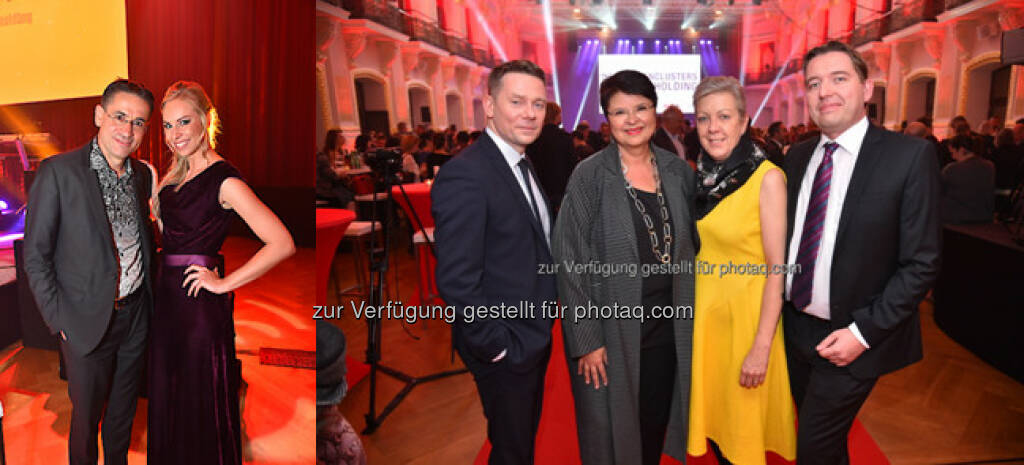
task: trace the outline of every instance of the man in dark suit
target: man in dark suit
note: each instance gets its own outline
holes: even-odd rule
[[[585,126],[586,130],[586,141],[588,145],[596,151],[600,150],[609,144],[604,139],[604,134],[599,131],[591,128],[589,123],[585,120],[580,123],[581,126]]]
[[[770,124],[767,130],[767,135],[765,143],[765,150],[768,160],[781,167],[783,163],[783,158],[785,143],[785,127],[780,120]]]
[[[29,196],[24,247],[25,269],[35,301],[46,324],[54,334],[59,334],[66,367],[72,409],[69,438],[69,455],[71,465],[98,463],[97,433],[102,418],[104,464],[125,464],[136,407],[152,302],[149,273],[153,251],[149,203],[157,175],[151,166],[130,157],[142,141],[153,105],[153,94],[138,83],[119,79],[107,87],[93,114],[98,136],[85,146],[44,160],[39,168]]]
[[[686,133],[682,138],[682,142],[686,155],[686,159],[690,162],[696,162],[702,149],[699,139],[698,131],[695,129]]]
[[[686,160],[686,152],[682,143],[679,139],[679,134],[684,120],[684,116],[681,110],[674,105],[669,105],[663,112],[660,119],[661,121],[660,127],[656,130],[652,139],[652,143],[657,146],[675,154],[682,159]]]
[[[992,162],[977,155],[984,150],[984,141],[977,137],[961,135],[951,138],[949,145],[954,162],[945,166],[941,171],[942,194],[940,208],[942,222],[953,224],[978,223],[992,223],[995,209],[996,173],[996,168]]]
[[[518,60],[499,65],[490,74],[484,108],[490,122],[480,139],[447,164],[432,187],[432,211],[435,222],[437,287],[446,303],[457,308],[461,316],[453,326],[453,343],[475,380],[488,424],[488,437],[493,447],[489,464],[532,464],[535,436],[540,417],[544,377],[550,351],[552,321],[541,314],[542,303],[556,300],[555,275],[539,272],[539,265],[553,263],[549,241],[553,220],[547,199],[524,154],[526,147],[538,137],[545,112],[546,96],[543,71],[530,61]],[[495,310],[510,306],[525,312],[479,315],[472,311],[482,306]]]
[[[526,148],[526,154],[535,169],[540,185],[548,196],[556,216],[567,185],[568,179],[576,165],[577,161],[573,140],[571,136],[560,128],[561,120],[561,109],[557,103],[548,101],[546,105],[544,124],[538,138]]]
[[[867,66],[860,56],[846,45],[834,41],[810,50],[804,60],[807,107],[812,120],[822,129],[820,137],[795,144],[786,155],[784,166],[788,178],[789,222],[788,263],[800,269],[786,278],[784,329],[791,384],[798,415],[797,463],[804,464],[848,464],[847,436],[856,414],[880,376],[922,359],[922,351],[918,305],[936,278],[940,259],[939,200],[939,178],[934,147],[925,140],[897,134],[869,124],[864,108],[873,88],[867,77]]]

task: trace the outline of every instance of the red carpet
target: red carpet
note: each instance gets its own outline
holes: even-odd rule
[[[575,421],[574,406],[564,351],[560,325],[555,323],[553,334],[553,346],[551,360],[547,370],[543,411],[537,439],[535,464],[540,465],[563,465],[580,463]],[[888,465],[889,462],[859,421],[855,421],[850,433],[848,441],[851,461],[851,465]],[[711,453],[698,457],[689,457],[688,465],[716,465],[717,461]],[[491,446],[486,440],[473,465],[486,465]],[[770,452],[766,457],[769,465],[793,464]],[[679,465],[681,462],[663,455],[661,465]]]

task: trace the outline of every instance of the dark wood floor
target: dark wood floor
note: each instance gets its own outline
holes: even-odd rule
[[[858,417],[892,464],[1024,463],[1024,386],[986,364],[947,337],[934,324],[930,301],[920,305],[925,349],[924,361],[881,379]],[[468,374],[417,386],[373,435],[362,437],[370,464],[471,464],[486,437],[485,422],[472,380]],[[450,362],[449,329],[443,321],[433,321],[410,324],[385,320],[382,329],[383,363],[418,376],[462,366],[456,355],[454,364]],[[367,342],[367,323],[353,317],[348,298],[338,302],[334,293],[339,283],[343,287],[355,282],[351,255],[343,250],[336,259],[334,269],[338,279],[329,286],[329,301],[347,306],[343,316],[333,321],[347,334],[350,354],[361,359]],[[389,281],[393,300],[408,300],[415,292],[416,267],[405,238],[398,234]],[[351,389],[339,408],[358,431],[364,427],[370,392],[367,378]],[[381,375],[378,390],[378,410],[402,387],[399,382]],[[394,283],[396,269],[400,282]]]
[[[245,386],[242,395],[243,452],[246,464],[275,465],[310,465],[315,459],[315,374],[313,370],[261,365],[258,356],[260,346],[315,351],[314,325],[310,318],[315,272],[313,249],[299,249],[295,255],[259,279],[237,290],[235,303],[236,346],[243,366],[242,371]],[[67,462],[67,440],[71,408],[66,383],[57,377],[57,352],[23,347],[19,342],[0,350],[0,396],[4,409],[3,425],[7,460],[10,465],[49,465]],[[146,464],[146,404],[143,399],[138,406],[128,464]],[[259,243],[253,240],[230,237],[223,249],[229,271],[239,266],[258,249]]]

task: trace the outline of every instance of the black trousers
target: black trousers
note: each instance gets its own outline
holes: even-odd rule
[[[819,355],[815,347],[833,331],[829,322],[796,310],[790,302],[784,304],[784,331],[791,389],[797,408],[798,420],[797,443],[797,464],[802,465],[845,465],[849,463],[847,444],[848,433],[857,414],[878,378],[861,379],[852,375],[847,367],[838,367]]]
[[[68,391],[72,406],[69,440],[69,457],[71,465],[95,465],[98,460],[97,434],[102,418],[104,461],[105,465],[125,465],[141,382],[149,320],[144,290],[140,295],[122,308],[115,309],[105,335],[94,350],[85,354],[76,352],[62,341],[61,348],[65,358],[68,381]]]
[[[545,375],[551,351],[536,367],[525,373],[509,371],[501,360],[494,369],[481,376],[473,373],[487,422],[487,435],[492,447],[488,461],[488,465],[533,465],[536,434],[541,416]]]
[[[676,357],[674,344],[641,349],[640,366],[639,404],[642,456],[642,465],[658,465],[664,448],[665,436],[669,420],[676,372]]]

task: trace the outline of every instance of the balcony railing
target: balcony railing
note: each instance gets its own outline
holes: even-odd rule
[[[777,76],[782,77],[798,72],[802,70],[802,58],[795,58],[788,61],[781,67],[771,67],[759,72],[746,74],[745,83],[750,84],[764,84],[773,82]],[[784,69],[780,76],[779,72],[783,67]]]
[[[417,40],[425,42],[443,49],[447,49],[446,36],[436,24],[420,18],[409,16],[407,19],[407,35],[409,35],[411,40]]]
[[[895,9],[887,15],[877,18],[854,29],[850,36],[850,43],[854,48],[875,41],[880,41],[885,36],[921,22],[934,22],[939,14],[947,10],[968,3],[972,0],[910,0]]]
[[[456,55],[464,58],[468,60],[474,60],[473,50],[469,42],[463,38],[451,35],[446,35],[447,50]]]
[[[921,22],[934,22],[937,15],[943,11],[945,5],[943,0],[911,0],[903,4],[902,8],[896,9],[892,14],[888,16],[889,22],[889,32],[892,33]]]
[[[491,68],[495,67],[499,64],[490,52],[482,49],[473,48],[474,61],[483,65]]]
[[[406,18],[405,14],[394,5],[384,0],[341,0],[342,8],[351,12],[351,18],[356,19],[367,19],[378,23],[389,28],[407,35]]]
[[[778,68],[772,67],[768,67],[760,72],[746,74],[745,81],[745,85],[758,84],[766,84],[772,82],[778,74]]]
[[[888,33],[888,17],[880,17],[854,29],[851,38],[851,46],[856,47],[875,41],[881,41],[882,37]]]
[[[472,61],[484,66],[493,68],[498,64],[492,55],[484,50],[474,49],[470,43],[461,37],[455,36],[439,28],[436,23],[410,15],[387,0],[325,0],[331,4],[336,5],[350,12],[352,19],[368,19],[403,34],[407,35],[412,40],[425,42]]]

